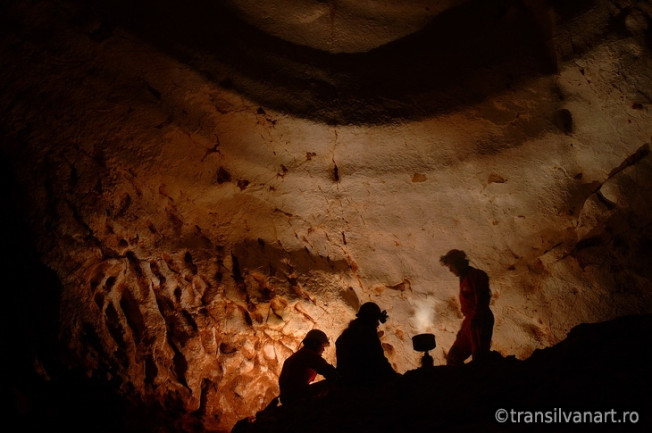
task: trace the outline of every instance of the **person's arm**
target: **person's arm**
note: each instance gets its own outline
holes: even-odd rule
[[[374,330],[375,340],[369,340],[374,342],[376,354],[372,361],[375,365],[376,373],[381,375],[383,377],[389,377],[400,374],[394,370],[394,369],[386,355],[378,334],[376,330]]]
[[[319,355],[315,353],[315,355],[312,368],[319,374],[323,376],[324,378],[328,379],[332,379],[336,378],[337,374],[336,368]]]
[[[475,270],[467,276],[469,277],[467,282],[473,294],[473,301],[471,317],[474,317],[478,311],[488,307],[489,306],[490,296],[489,281],[488,276],[483,270]]]
[[[487,274],[482,270],[478,270],[478,274],[476,290],[476,311],[480,309],[484,310],[489,307],[490,300],[491,296],[491,292],[489,286],[489,278]]]

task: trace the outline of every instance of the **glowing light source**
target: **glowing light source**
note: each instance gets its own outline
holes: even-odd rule
[[[415,309],[415,313],[412,321],[414,326],[418,334],[431,332],[435,322],[435,300],[426,300],[420,303]]]

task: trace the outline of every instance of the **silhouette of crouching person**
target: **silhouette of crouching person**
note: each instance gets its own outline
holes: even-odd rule
[[[327,362],[322,356],[325,349],[330,343],[325,333],[317,329],[313,329],[307,333],[302,342],[302,347],[284,362],[279,378],[280,400],[283,405],[291,404],[296,402],[325,396],[338,383],[338,374],[336,368]],[[312,383],[318,374],[322,375],[326,380]]]
[[[336,341],[337,368],[344,386],[371,386],[388,384],[402,375],[395,371],[386,357],[378,333],[379,323],[385,323],[388,317],[386,311],[382,311],[378,305],[372,302],[367,302],[361,306],[354,320],[352,320]]]

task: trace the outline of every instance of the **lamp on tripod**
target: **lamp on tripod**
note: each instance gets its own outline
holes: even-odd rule
[[[421,359],[421,367],[430,367],[434,366],[434,360],[428,352],[436,348],[436,343],[434,334],[426,333],[422,333],[412,337],[413,347],[414,351],[422,352],[424,353]]]

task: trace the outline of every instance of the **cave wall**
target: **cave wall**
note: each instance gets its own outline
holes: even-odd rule
[[[57,274],[47,311],[56,311],[64,366],[116,382],[122,392],[200,417],[207,428],[222,429],[262,408],[277,392],[277,377],[284,359],[292,353],[307,330],[320,327],[334,340],[364,301],[373,300],[388,310],[391,319],[382,328],[386,354],[400,373],[418,366],[418,355],[411,350],[411,335],[427,331],[437,334],[436,363],[441,364],[461,321],[455,279],[437,260],[448,248],[464,248],[474,264],[490,274],[496,323],[493,349],[525,359],[535,350],[559,342],[574,325],[652,311],[649,258],[652,247],[652,211],[650,3],[646,1],[587,1],[571,6],[556,1],[547,12],[555,26],[548,36],[501,49],[508,35],[496,29],[519,29],[527,10],[518,2],[504,2],[491,14],[468,15],[475,2],[453,8],[447,18],[469,17],[489,29],[498,60],[461,55],[454,50],[471,46],[479,34],[459,32],[445,51],[436,27],[359,55],[328,54],[262,34],[228,16],[216,21],[238,37],[199,45],[156,27],[157,18],[179,19],[177,33],[201,32],[204,21],[182,22],[192,11],[166,2],[139,26],[102,3],[46,2],[6,4],[2,42],[2,155],[15,179],[7,184],[17,197],[41,264]],[[332,348],[325,356],[335,362]]]

